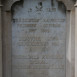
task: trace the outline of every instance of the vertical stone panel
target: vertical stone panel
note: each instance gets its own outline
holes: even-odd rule
[[[20,2],[19,4],[19,2],[13,5],[12,10],[12,44],[12,77],[52,77],[66,77],[66,43],[66,10],[64,4],[62,2],[58,2],[55,0],[24,0],[22,5]]]
[[[2,5],[1,4],[1,0],[0,1],[0,77],[2,77],[2,19],[1,18],[2,16],[1,13],[2,15],[1,11]]]
[[[75,77],[77,77],[77,3],[76,1],[75,8]]]

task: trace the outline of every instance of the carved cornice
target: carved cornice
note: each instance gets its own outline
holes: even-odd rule
[[[57,0],[60,1],[65,4],[67,10],[72,10],[73,9],[75,4],[75,0]],[[5,5],[6,11],[10,11],[12,6],[15,2],[18,2],[22,0],[6,0],[6,4]]]
[[[15,2],[19,1],[21,0],[5,0],[4,5],[4,7],[6,11],[10,11],[12,6]]]
[[[77,0],[76,3],[74,6],[77,7]]]
[[[72,10],[74,7],[74,3],[75,5],[76,0],[59,0],[57,1],[62,1],[65,5],[67,10]]]

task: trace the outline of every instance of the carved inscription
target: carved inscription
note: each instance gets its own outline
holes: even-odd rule
[[[17,6],[14,8],[14,12],[15,12],[13,16],[12,25],[12,77],[65,77],[65,59],[66,55],[65,42],[66,36],[65,38],[66,26],[66,14],[61,11],[62,10],[58,8],[58,2],[55,0],[53,1],[54,3],[53,7],[51,1],[52,0],[24,0],[23,7]],[[18,8],[19,10],[16,9]]]

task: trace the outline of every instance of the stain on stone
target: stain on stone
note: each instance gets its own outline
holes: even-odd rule
[[[58,8],[62,13],[66,14],[66,8],[64,4],[62,3],[64,2],[59,1],[58,4]]]
[[[54,6],[54,0],[51,0],[51,5]]]
[[[42,7],[42,2],[37,3]]]
[[[12,19],[14,23],[15,23],[15,19]]]
[[[37,11],[41,11],[43,7],[42,2],[40,2],[39,1],[38,6],[36,6]]]
[[[29,8],[28,13],[31,12],[32,12],[32,8]]]
[[[18,7],[23,7],[24,0],[20,0],[22,1],[17,1],[12,5],[11,9],[12,19],[13,17],[13,16],[15,12],[15,8],[18,9]]]

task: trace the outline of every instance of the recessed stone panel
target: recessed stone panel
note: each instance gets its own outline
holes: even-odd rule
[[[65,76],[66,68],[65,70],[66,66],[66,19],[65,6],[61,3],[60,3],[55,0],[24,0],[22,4],[20,3],[16,4],[14,8],[13,7],[12,29],[12,77],[67,77]]]

